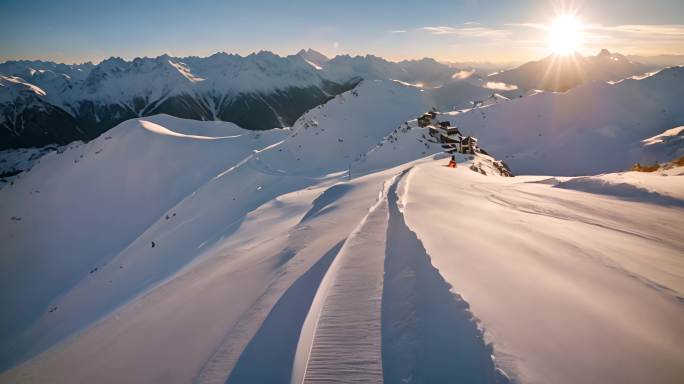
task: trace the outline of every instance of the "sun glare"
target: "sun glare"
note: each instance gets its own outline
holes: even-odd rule
[[[579,49],[582,43],[582,23],[575,17],[571,15],[561,15],[556,18],[549,29],[549,45],[551,50],[554,54],[567,55],[574,53]]]

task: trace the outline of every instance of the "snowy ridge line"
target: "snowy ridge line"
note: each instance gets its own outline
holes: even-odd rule
[[[372,238],[384,238],[387,222],[387,193],[399,175],[395,175],[384,182],[376,201],[369,209],[367,214],[349,236],[323,279],[305,321],[296,354],[291,383],[295,384],[325,382],[329,380],[337,380],[341,382],[382,383],[380,306],[384,257],[384,242],[373,241]],[[343,378],[335,378],[335,372],[347,372]],[[345,329],[348,324],[354,324],[351,331]]]
[[[256,149],[249,155],[231,167],[215,176],[210,180],[214,181],[221,178],[225,175],[238,168],[242,166],[254,158],[256,154],[275,147],[283,143],[286,140],[281,140],[262,149]]]

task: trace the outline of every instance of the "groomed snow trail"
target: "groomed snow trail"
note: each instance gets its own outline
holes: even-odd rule
[[[292,383],[383,383],[381,356],[381,305],[385,247],[385,235],[387,230],[388,214],[387,191],[397,177],[393,177],[385,182],[376,203],[370,209],[367,215],[348,238],[323,281],[318,293],[320,305],[313,305],[309,315],[314,318],[315,327],[310,344],[309,353],[297,351],[307,357],[304,372],[300,362],[294,369]],[[306,346],[308,342],[306,329],[299,344]],[[303,381],[299,379],[303,372]]]

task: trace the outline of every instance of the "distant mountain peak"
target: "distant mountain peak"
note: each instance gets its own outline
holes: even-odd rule
[[[326,63],[330,61],[328,57],[321,53],[310,48],[306,49],[301,49],[296,55],[311,65],[315,68],[320,70]]]
[[[565,91],[580,84],[592,81],[615,81],[646,72],[648,68],[642,64],[630,61],[627,57],[615,52],[611,52],[607,49],[603,49],[595,56],[582,56],[579,52],[569,56],[550,55],[538,61],[529,62],[516,68],[491,75],[490,79],[516,85],[523,88],[532,89],[539,89],[551,91]],[[539,73],[547,74],[540,78]]]

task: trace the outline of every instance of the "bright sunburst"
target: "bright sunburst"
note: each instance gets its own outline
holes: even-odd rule
[[[580,48],[583,38],[582,23],[575,17],[571,15],[559,15],[549,29],[549,45],[553,53],[563,55],[572,54]]]

